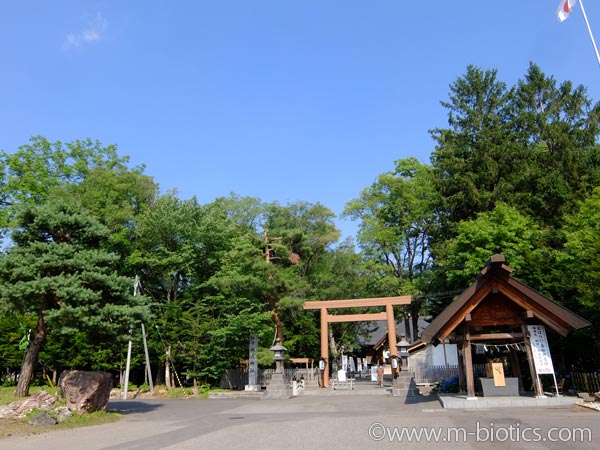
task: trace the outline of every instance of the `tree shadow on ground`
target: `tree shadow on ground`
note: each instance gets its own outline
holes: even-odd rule
[[[119,400],[115,401],[111,400],[108,406],[107,411],[112,412],[116,412],[127,415],[127,414],[146,413],[153,411],[163,406],[162,403],[158,403],[136,400]]]

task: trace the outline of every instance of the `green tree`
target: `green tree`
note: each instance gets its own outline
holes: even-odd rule
[[[432,135],[437,142],[437,146],[431,157],[444,218],[448,227],[444,236],[452,235],[452,224],[473,218],[478,212],[492,210],[496,200],[506,195],[505,177],[511,173],[505,170],[518,159],[514,160],[513,115],[511,104],[515,89],[509,89],[506,84],[497,78],[497,70],[483,70],[474,66],[468,66],[466,74],[458,79],[450,85],[450,100],[441,103],[448,111],[448,129],[439,128],[432,131]]]
[[[559,84],[553,77],[546,76],[537,65],[531,64],[524,78],[518,82],[512,104],[515,112],[513,136],[519,145],[519,165],[505,175],[510,181],[511,198],[507,197],[505,201],[534,217],[542,224],[560,228],[564,214],[572,211],[577,202],[585,198],[600,181],[600,149],[596,143],[600,130],[600,104],[593,104],[587,96],[586,88],[581,85],[574,87],[571,81],[565,81]]]
[[[11,237],[15,244],[0,260],[0,293],[3,309],[23,313],[37,313],[36,328],[23,363],[16,392],[17,397],[27,396],[34,372],[34,368],[47,336],[49,324],[64,333],[75,333],[80,330],[89,330],[89,335],[100,341],[118,338],[129,327],[147,313],[142,297],[133,297],[130,293],[132,280],[118,275],[112,268],[117,257],[100,249],[100,245],[108,230],[78,206],[60,202],[25,208],[17,217]]]
[[[65,185],[64,194],[67,198],[75,199],[91,214],[109,229],[108,239],[106,246],[108,250],[118,253],[124,261],[133,250],[134,233],[138,217],[154,203],[158,196],[158,186],[151,177],[144,175],[141,167],[130,169],[122,164],[112,168],[97,167],[88,171],[84,179],[76,184]],[[54,197],[59,196],[58,192]]]
[[[297,306],[312,296],[310,279],[318,272],[321,261],[335,242],[339,239],[340,233],[333,222],[334,215],[332,211],[319,203],[296,202],[283,206],[275,202],[266,205],[263,219],[265,259],[269,264],[266,275],[271,289],[265,294],[275,323],[277,337],[284,343],[283,321],[280,309],[280,300],[286,297],[288,306],[295,302]]]
[[[238,237],[233,247],[223,255],[221,268],[204,284],[214,294],[206,296],[203,300],[213,318],[212,328],[209,332],[210,339],[205,349],[206,364],[215,372],[211,374],[215,379],[228,367],[237,365],[239,360],[247,357],[248,339],[250,334],[258,334],[260,346],[269,345],[273,338],[273,321],[267,299],[277,285],[281,287],[278,273],[274,271],[272,265],[266,261],[261,241],[252,234]]]
[[[80,184],[93,170],[120,170],[126,167],[129,157],[118,157],[116,145],[103,146],[98,142],[90,139],[78,140],[64,144],[60,141],[50,142],[42,136],[31,137],[30,144],[21,146],[13,153],[0,152],[0,190],[0,231],[4,234],[21,207],[25,205],[40,205],[67,185]]]
[[[556,282],[564,304],[592,322],[592,327],[579,331],[574,338],[576,345],[572,347],[575,353],[581,355],[580,360],[587,369],[596,368],[600,362],[600,294],[598,287],[600,280],[600,262],[598,256],[600,249],[600,188],[596,188],[591,196],[577,205],[578,209],[566,217],[566,224],[564,228],[566,240],[564,250],[560,252],[559,261],[556,272]]]
[[[304,300],[314,299],[318,290],[312,282],[330,265],[323,263],[340,234],[333,223],[333,215],[331,211],[319,204],[300,202],[282,206],[277,203],[257,204],[249,199],[235,203],[231,198],[226,201],[230,209],[228,217],[233,218],[239,232],[230,249],[222,254],[221,267],[205,285],[212,294],[205,297],[203,301],[216,321],[206,353],[213,367],[227,367],[247,357],[248,334],[258,334],[260,346],[269,347],[277,335],[285,344],[292,354],[313,356],[318,348],[318,332],[315,328],[316,321],[313,313],[301,310]]]
[[[544,258],[543,233],[531,218],[522,214],[517,210],[503,203],[499,202],[492,211],[479,213],[476,219],[459,223],[456,237],[446,242],[443,248],[439,253],[440,257],[436,260],[437,270],[445,274],[447,278],[447,287],[451,289],[464,289],[476,278],[479,272],[491,255],[501,252],[506,258],[511,267],[518,273],[521,280],[539,285],[539,271],[544,269],[542,262]]]
[[[4,314],[0,316],[0,347],[0,384],[9,383],[16,381],[19,370],[23,361],[23,356],[26,349],[28,347],[32,329],[35,324],[35,318],[31,315],[20,315],[13,313]]]
[[[395,170],[379,176],[376,182],[362,192],[359,198],[351,201],[347,204],[344,213],[359,222],[358,242],[363,251],[364,256],[370,261],[369,267],[373,275],[378,272],[380,295],[397,295],[418,294],[422,288],[421,275],[431,268],[432,262],[430,248],[431,238],[435,235],[439,221],[436,216],[437,195],[433,181],[433,174],[430,166],[420,163],[415,157],[396,161]],[[412,317],[414,330],[422,305],[418,296],[405,311],[405,317]]]
[[[564,246],[562,229],[565,215],[573,211],[578,202],[588,197],[594,188],[600,185],[600,146],[596,143],[599,133],[600,103],[593,104],[583,86],[575,86],[569,81],[559,83],[552,77],[546,76],[535,63],[530,65],[525,75],[511,88],[498,79],[496,70],[485,71],[469,65],[466,75],[452,83],[449,101],[441,103],[448,109],[448,128],[438,128],[431,132],[437,143],[431,158],[436,188],[439,194],[439,214],[441,225],[430,250],[436,262],[431,280],[438,292],[452,292],[474,275],[489,256],[479,253],[512,252],[502,244],[519,237],[499,236],[488,227],[486,233],[495,240],[470,249],[477,255],[461,261],[468,252],[458,248],[460,239],[473,242],[484,237],[476,230],[471,230],[479,236],[466,236],[469,221],[481,224],[480,213],[490,213],[503,204],[494,214],[508,207],[518,212],[541,237],[536,237],[536,251],[530,255],[535,257],[518,269],[519,278],[558,300],[564,293],[555,274],[556,252]],[[526,256],[516,254],[508,256],[511,266],[520,266],[519,261]]]
[[[182,362],[185,372],[205,378],[210,375],[213,382],[212,374],[201,370],[202,348],[209,340],[208,332],[214,328],[213,319],[204,301],[208,289],[204,284],[221,268],[221,255],[231,247],[238,225],[228,216],[228,212],[221,201],[199,206],[196,199],[179,200],[173,192],[159,198],[136,219],[134,238],[134,250],[128,259],[128,267],[130,271],[140,276],[144,292],[153,299],[153,306],[161,339],[149,343],[152,352],[162,355],[158,360],[165,368],[165,382],[171,387],[171,364]]]
[[[502,201],[533,217],[541,224],[560,228],[561,218],[579,200],[583,199],[600,181],[599,149],[596,142],[599,132],[600,104],[592,105],[583,86],[573,87],[571,82],[558,83],[551,77],[547,77],[535,64],[531,64],[524,78],[511,88],[497,78],[497,70],[486,71],[472,66],[468,67],[466,75],[451,84],[450,100],[441,104],[448,109],[449,128],[432,130],[432,134],[437,142],[432,161],[441,202],[441,210],[445,223],[441,237],[452,237],[458,222],[475,218],[478,212],[492,211],[498,201]]]

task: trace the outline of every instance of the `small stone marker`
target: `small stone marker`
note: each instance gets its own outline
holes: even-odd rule
[[[46,412],[41,412],[30,419],[29,418],[28,423],[35,426],[41,426],[56,425],[57,421],[51,416],[47,413]]]

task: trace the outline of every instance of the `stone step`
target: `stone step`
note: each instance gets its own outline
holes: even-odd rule
[[[415,388],[407,388],[409,389],[403,388],[398,388],[396,387],[392,389],[392,396],[395,397],[410,397],[419,396],[420,394],[419,390]]]
[[[265,392],[245,391],[228,391],[224,392],[208,392],[208,398],[211,399],[239,398],[252,399],[260,399],[265,396]]]

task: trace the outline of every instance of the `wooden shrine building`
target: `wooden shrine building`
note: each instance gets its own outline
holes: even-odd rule
[[[508,350],[513,376],[519,379],[519,390],[523,390],[519,360],[517,349],[524,349],[534,386],[536,396],[543,396],[543,390],[535,371],[528,325],[541,325],[565,337],[570,331],[590,326],[589,322],[567,309],[559,305],[523,283],[511,277],[512,269],[507,266],[504,256],[497,254],[492,256],[473,284],[436,317],[422,333],[421,338],[424,343],[435,345],[446,342],[458,344],[459,384],[462,390],[466,387],[467,397],[475,397],[475,380],[473,368],[473,348],[477,345],[495,347],[503,347]]]

